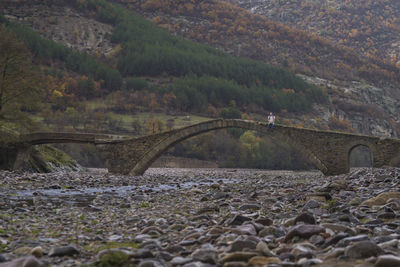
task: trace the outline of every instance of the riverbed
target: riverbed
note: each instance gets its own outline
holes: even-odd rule
[[[193,169],[151,168],[142,176],[126,176],[109,174],[104,170],[92,170],[84,172],[54,173],[49,174],[0,172],[0,262],[0,266],[41,266],[80,266],[84,265],[109,266],[310,266],[400,266],[399,240],[400,236],[400,168],[369,169],[354,169],[347,175],[326,177],[317,171],[304,172],[237,169]]]

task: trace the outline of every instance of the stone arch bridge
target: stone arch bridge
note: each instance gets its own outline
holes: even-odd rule
[[[157,134],[135,138],[130,137],[95,134],[73,133],[37,133],[22,135],[19,141],[9,144],[7,152],[10,166],[14,169],[19,169],[27,158],[30,147],[34,145],[54,143],[91,143],[96,145],[100,155],[109,171],[113,173],[136,175],[142,175],[156,159],[172,146],[186,139],[209,131],[226,128],[240,128],[264,133],[274,139],[288,144],[298,149],[305,154],[312,163],[325,175],[335,175],[349,172],[349,156],[352,149],[360,145],[366,146],[370,149],[373,160],[373,167],[396,166],[400,164],[400,140],[337,132],[308,129],[279,125],[275,125],[274,129],[270,130],[265,123],[243,120],[217,119]]]

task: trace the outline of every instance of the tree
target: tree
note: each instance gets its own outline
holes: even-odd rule
[[[3,26],[0,26],[0,112],[3,112],[5,107],[12,104],[15,104],[19,106],[29,107],[37,101],[31,101],[33,97],[39,95],[40,75],[33,67],[31,54],[25,45],[21,42],[10,32]]]

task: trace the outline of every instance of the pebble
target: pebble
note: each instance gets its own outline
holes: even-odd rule
[[[400,257],[392,255],[382,255],[378,257],[375,263],[374,267],[393,267],[400,266]]]
[[[40,267],[43,265],[42,262],[41,262],[34,257],[32,256],[27,256],[25,257],[18,258],[14,260],[13,260],[10,262],[6,262],[0,263],[0,267]]]
[[[345,256],[352,258],[358,259],[359,258],[366,258],[380,256],[378,255],[383,254],[383,249],[378,246],[373,242],[368,240],[369,241],[361,241],[349,246],[345,248]]]
[[[284,240],[286,242],[290,241],[293,237],[308,238],[312,236],[320,233],[325,232],[325,228],[322,227],[317,225],[303,224],[299,225],[297,225],[291,228],[287,234],[286,235]]]
[[[80,251],[74,246],[62,246],[60,247],[54,247],[50,249],[49,254],[48,252],[49,257],[55,257],[72,256],[80,253]]]
[[[0,197],[2,215],[0,222],[0,244],[3,249],[0,255],[0,266],[22,266],[28,258],[33,259],[32,264],[42,263],[38,259],[51,266],[111,265],[211,267],[220,266],[234,267],[251,266],[328,266],[334,261],[337,266],[399,266],[400,202],[398,188],[393,184],[400,176],[400,169],[396,168],[368,169],[356,169],[345,175],[326,177],[317,172],[303,172],[248,170],[198,169],[149,169],[145,175],[135,177],[114,175],[103,172],[50,173],[46,174],[18,173],[0,171]],[[52,196],[48,194],[55,190],[61,195]]]

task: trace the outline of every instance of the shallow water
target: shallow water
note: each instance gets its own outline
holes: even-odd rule
[[[115,176],[107,173],[107,169],[91,169],[87,172],[65,173],[53,173],[46,176],[51,178],[35,188],[22,190],[11,190],[3,194],[12,202],[12,206],[17,207],[25,208],[37,206],[40,203],[51,204],[57,207],[65,205],[79,207],[89,207],[95,203],[95,198],[125,198],[130,196],[139,199],[143,194],[176,192],[178,190],[207,186],[214,184],[240,184],[242,178],[251,176],[262,177],[278,177],[296,174],[306,174],[312,176],[319,176],[319,172],[274,171],[268,170],[244,169],[187,169],[165,168],[149,168],[143,176],[132,177],[128,176]],[[93,176],[97,178],[99,182],[98,186],[95,185],[87,186],[85,180],[90,181]],[[55,181],[57,188],[50,188],[49,181]],[[126,185],[122,185],[117,179],[121,177],[125,181]],[[80,181],[76,183],[74,181],[77,177]],[[64,176],[67,182],[62,181]]]
[[[94,198],[100,195],[114,197],[124,197],[128,195],[134,195],[143,192],[158,192],[193,188],[199,186],[205,186],[217,183],[231,184],[238,182],[238,179],[230,178],[223,179],[211,177],[210,178],[202,180],[198,182],[189,182],[169,184],[145,185],[137,186],[133,185],[123,186],[97,187],[90,187],[77,190],[75,189],[38,189],[14,191],[10,192],[10,199],[17,202],[33,203],[34,198],[39,198],[43,201],[50,202],[54,204],[60,205],[64,203],[75,206],[85,206],[92,202]]]

